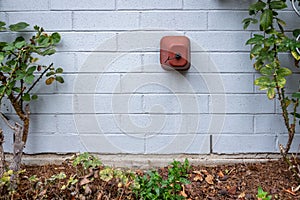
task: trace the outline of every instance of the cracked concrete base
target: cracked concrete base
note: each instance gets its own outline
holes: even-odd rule
[[[225,155],[214,154],[204,155],[188,155],[184,154],[162,155],[148,155],[116,154],[92,154],[98,157],[104,165],[109,166],[115,167],[130,168],[149,169],[149,168],[166,166],[175,159],[183,162],[186,157],[189,160],[190,164],[197,165],[211,166],[225,164],[243,163],[264,162],[272,160],[278,160],[282,156],[279,154],[247,154]],[[59,164],[66,160],[71,158],[75,154],[37,154],[35,155],[24,155],[22,160],[24,164],[29,165]],[[11,154],[6,155],[6,160],[10,161],[12,156]]]

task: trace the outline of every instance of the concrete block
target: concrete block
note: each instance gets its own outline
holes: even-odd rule
[[[210,121],[208,115],[198,114],[171,114],[173,115],[167,114],[131,114],[129,115],[121,115],[121,123],[119,127],[124,133],[131,134],[144,134],[148,137],[153,137],[162,134],[167,135],[186,134],[190,134],[207,133],[208,131]]]
[[[50,56],[40,57],[39,56],[39,60],[35,63],[42,65],[48,65],[52,63],[56,67],[62,67],[64,71],[64,73],[66,72],[68,73],[73,72],[71,73],[77,72],[77,67],[75,64],[75,55],[74,53],[64,52],[57,52],[57,53]]]
[[[81,142],[84,146],[86,151],[90,152],[105,153],[121,153],[140,154],[144,153],[144,136],[142,135],[133,137],[125,134],[121,135],[110,135],[96,134],[92,135],[90,134],[88,135],[81,135],[80,138]]]
[[[49,10],[49,0],[40,1],[30,0],[26,1],[18,0],[10,1],[12,0],[2,0],[0,3],[0,10],[3,11],[40,11]]]
[[[149,154],[176,154],[180,153],[193,154],[208,154],[210,151],[210,142],[209,135],[184,134],[186,135],[157,135],[153,137],[150,137],[146,139],[146,153]]]
[[[224,153],[228,154],[247,153],[259,153],[264,152],[273,153],[277,152],[275,145],[276,141],[276,136],[274,135],[255,135],[251,134],[247,135],[248,134],[238,135],[233,135],[220,134],[216,135],[212,135],[212,147],[213,153],[217,153],[220,154]]]
[[[97,12],[79,11],[75,11],[73,15],[73,30],[127,30],[138,29],[139,27],[139,13],[137,12]],[[94,20],[97,19],[99,20]]]
[[[268,115],[258,115],[254,117],[255,122],[254,120],[255,126],[254,124],[255,129],[255,133],[278,133],[286,133],[287,131],[284,125],[284,123],[282,115],[270,114]]]
[[[68,30],[72,30],[72,14],[73,13],[65,11],[67,12],[7,12],[8,18],[9,25],[10,24],[16,23],[20,22],[20,19],[30,24],[30,28],[33,30],[33,25],[38,25],[42,27],[47,31],[57,31]]]
[[[116,114],[137,113],[141,113],[143,112],[142,107],[142,95],[136,94],[115,94],[109,95],[110,94],[106,94],[102,95],[81,95],[76,97],[75,102],[78,99],[79,106],[76,105],[76,112],[83,113],[97,113]]]
[[[134,52],[139,51],[137,52],[155,51],[159,51],[160,47],[160,41],[162,37],[167,36],[174,36],[183,35],[183,32],[172,31],[168,31],[162,28],[160,28],[155,31],[151,30],[147,31],[141,30],[143,31],[135,31],[119,33],[117,36],[118,44],[118,51],[122,51],[129,52],[133,51]],[[149,28],[151,27],[147,27],[147,29]]]
[[[235,115],[225,114],[224,119],[224,124],[222,130],[222,134],[231,134],[235,133],[241,135],[241,134],[252,133],[254,132],[253,124],[254,124],[253,116],[251,115],[241,115],[243,114]]]
[[[142,12],[141,15],[141,28],[146,29],[155,29],[162,30],[160,29],[175,30],[207,30],[207,16],[206,12],[173,12],[175,11],[165,12],[154,11],[152,12]]]
[[[236,10],[244,9],[248,9],[249,5],[255,0],[245,0],[227,1],[222,1],[208,0],[204,1],[192,0],[184,0],[183,3],[183,8],[186,9],[210,9],[218,9],[233,10],[238,9]]]
[[[209,57],[211,60],[211,62],[208,62],[204,67],[203,63],[203,68],[208,67],[210,68],[205,70],[203,69],[200,70],[211,72],[215,72],[217,71],[211,71],[211,67],[213,69],[212,65],[215,65],[219,73],[220,72],[231,72],[236,73],[240,72],[247,73],[251,73],[255,72],[254,67],[253,69],[253,64],[249,57],[249,53],[235,52],[233,53],[209,53]],[[199,57],[198,53],[194,53],[196,54],[192,54],[192,64],[196,65],[202,67],[201,52]]]
[[[122,73],[137,72],[141,72],[142,70],[141,58],[141,54],[137,53],[117,53],[109,52],[111,53],[103,52],[93,52],[89,53],[76,53],[77,60],[77,64],[76,64],[79,70],[79,72],[84,72],[111,73]]]
[[[59,51],[69,52],[76,51],[74,52],[81,51],[115,51],[117,45],[116,40],[116,36],[114,33],[102,32],[96,32],[98,33],[90,32],[61,32],[62,40],[57,49]]]
[[[91,0],[87,2],[85,1],[75,0],[71,1],[65,0],[50,0],[50,9],[53,10],[114,10],[115,8],[115,3],[114,1],[98,0]]]
[[[228,30],[228,31],[232,30],[236,30],[240,31],[244,29],[243,28],[242,20],[246,18],[249,18],[249,12],[247,11],[230,11],[232,12],[224,11],[214,11],[216,12],[210,11],[212,12],[208,12],[208,30],[218,30],[223,31]],[[247,30],[255,30],[259,29],[254,25],[253,27],[252,25],[247,28]]]
[[[78,135],[74,135],[70,134],[66,135],[44,135],[40,134],[36,135],[34,134],[30,134],[28,138],[28,141],[24,150],[24,152],[28,154],[45,153],[58,153],[81,152],[86,150],[82,147],[82,145]]]
[[[30,134],[39,133],[45,134],[48,133],[48,134],[57,132],[56,119],[56,115],[30,115],[30,131],[29,129]]]
[[[75,114],[77,115],[70,116],[66,116],[63,118],[67,118],[72,121],[73,126],[76,128],[76,132],[79,134],[122,134],[122,132],[120,129],[120,116],[117,114]],[[64,127],[62,123],[60,127],[63,132],[67,132],[68,131],[68,127]]]
[[[244,32],[230,32],[222,31],[218,32],[214,31],[210,32],[211,31],[207,32],[188,32],[187,31],[186,36],[190,38],[191,42],[191,50],[194,51],[216,51],[220,52],[241,51],[249,51],[250,47],[245,45],[246,41],[250,38],[250,33]]]
[[[72,113],[73,109],[72,95],[61,95],[57,94],[55,95],[39,95],[39,98],[33,102],[32,103],[30,106],[31,106],[31,113],[35,113],[36,114],[41,113],[45,114],[68,113]]]
[[[65,83],[63,84],[57,84],[57,92],[59,93],[70,94],[89,94],[110,93],[119,93],[120,91],[120,75],[118,74],[110,74],[104,73],[106,74],[68,74],[64,75]]]
[[[153,94],[149,95],[144,95],[143,101],[144,101],[143,107],[146,113],[156,113],[158,114],[163,113],[161,114],[170,113],[184,114],[191,113],[207,113],[208,111],[208,96],[206,95],[200,95],[178,94],[169,94],[162,95],[156,94]]]
[[[269,100],[264,96],[266,95],[241,95],[243,94],[237,95],[233,95],[225,94],[223,95],[211,95],[210,98],[210,113],[233,113],[240,114],[245,113],[243,114],[270,113],[274,113],[275,105],[275,100]]]
[[[161,10],[166,9],[181,9],[182,7],[182,1],[180,0],[163,0],[165,1],[155,0],[150,1],[144,0],[117,0],[117,9],[120,10],[136,10],[153,9],[157,9]]]

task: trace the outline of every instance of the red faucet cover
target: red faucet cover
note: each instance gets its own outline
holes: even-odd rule
[[[187,70],[190,68],[190,41],[187,37],[183,36],[166,36],[161,39],[160,44],[160,62],[163,68],[167,70],[175,69],[180,71]]]

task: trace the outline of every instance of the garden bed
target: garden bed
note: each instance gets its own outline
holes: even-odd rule
[[[70,160],[58,165],[51,164],[40,166],[22,166],[23,171],[19,176],[18,188],[13,195],[13,199],[39,199],[43,198],[48,199],[137,199],[135,194],[132,189],[135,185],[135,180],[137,176],[142,177],[147,173],[143,170],[135,170],[107,168],[102,165],[99,166],[93,162],[82,162],[78,165],[74,165],[74,161]],[[248,163],[238,164],[220,165],[212,167],[198,166],[190,166],[187,172],[187,178],[191,183],[180,185],[182,186],[178,195],[184,196],[187,199],[208,199],[212,200],[217,199],[257,199],[258,188],[261,187],[268,195],[272,195],[272,199],[300,199],[300,191],[293,192],[292,188],[296,188],[298,186],[287,166],[282,160],[259,163]],[[155,169],[165,181],[169,175],[169,169],[175,166],[168,166]],[[2,189],[1,200],[7,192]],[[83,169],[85,164],[87,164],[87,168]]]

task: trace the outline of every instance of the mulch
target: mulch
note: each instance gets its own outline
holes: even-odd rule
[[[214,200],[234,200],[238,199],[243,200],[257,200],[257,190],[260,185],[264,191],[272,195],[272,199],[289,200],[295,200],[300,199],[300,191],[292,191],[299,185],[289,170],[287,165],[281,160],[273,161],[261,163],[244,163],[238,164],[220,165],[212,167],[200,166],[192,166],[189,172],[189,179],[191,183],[185,186],[181,194],[187,197],[185,199]],[[26,171],[20,175],[20,180],[18,189],[14,194],[13,199],[38,199],[42,196],[46,199],[119,199],[136,199],[131,190],[129,185],[120,186],[118,179],[112,179],[108,181],[103,181],[93,172],[88,175],[79,175],[79,168],[73,167],[70,163],[66,162],[60,165],[28,166],[22,166]],[[33,174],[40,178],[40,183],[47,180],[53,175],[58,174],[63,171],[68,177],[64,180],[38,187],[37,182],[34,184],[30,183],[29,179]],[[80,180],[81,187],[76,184],[68,189],[62,190],[61,188],[72,175]],[[160,174],[166,177],[168,166],[161,168],[157,168]],[[133,169],[133,172],[137,174],[143,174],[145,171]],[[74,191],[77,191],[77,197],[74,192]]]

